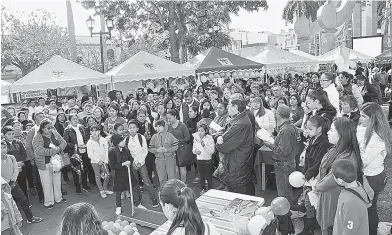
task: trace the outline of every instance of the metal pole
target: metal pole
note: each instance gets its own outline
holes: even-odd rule
[[[101,31],[100,31],[99,35],[100,39],[100,43],[101,57],[101,65],[102,73],[105,73],[104,55],[103,39],[103,35]]]

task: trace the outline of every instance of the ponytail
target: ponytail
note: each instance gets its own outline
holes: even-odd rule
[[[327,134],[328,130],[329,131],[331,124],[329,119],[321,115],[316,115],[311,117],[306,121],[309,122],[316,126],[317,128],[320,127],[322,128],[322,134]]]
[[[177,211],[175,217],[166,235],[170,235],[179,227],[183,227],[185,230],[185,234],[190,235],[204,235],[205,227],[203,222],[198,208],[196,204],[196,199],[194,191],[190,188],[185,185],[181,180],[173,179],[166,182],[162,188],[160,194],[160,199],[163,204],[170,203]]]

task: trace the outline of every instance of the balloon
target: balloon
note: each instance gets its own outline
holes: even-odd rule
[[[214,76],[214,78],[220,78],[220,75],[217,73],[215,73]]]
[[[230,72],[226,72],[225,77],[227,78],[231,77],[231,73]]]
[[[114,222],[112,221],[110,221],[109,224],[111,226],[113,226]]]
[[[125,227],[124,225],[124,231],[128,233],[129,232],[132,230],[133,231],[134,231],[130,225],[126,225]]]
[[[128,234],[124,231],[122,231],[118,234],[121,235],[126,235]]]
[[[138,232],[136,232],[132,235],[140,235],[140,233]]]
[[[219,74],[221,78],[224,78],[225,77],[225,73],[222,72]]]
[[[275,215],[286,215],[290,210],[290,204],[288,200],[286,198],[282,197],[276,197],[271,203],[271,209]]]
[[[117,228],[121,226],[120,225],[119,223],[115,223],[114,222],[113,227]]]
[[[109,222],[107,221],[103,221],[102,223],[102,227],[106,226],[104,225],[109,225]]]
[[[207,81],[207,77],[204,75],[203,74],[200,78],[201,82],[205,83]]]
[[[110,230],[106,231],[108,232],[108,235],[114,235],[114,233]]]
[[[238,72],[238,76],[239,78],[243,78],[244,74],[243,72]]]
[[[233,72],[232,75],[233,78],[237,78],[238,77],[238,73],[237,72]]]
[[[136,227],[136,224],[134,223],[130,223],[131,228],[132,227]]]
[[[101,227],[105,230],[109,230],[110,226],[110,225],[107,224]]]
[[[249,234],[252,235],[259,235],[261,232],[268,224],[265,218],[261,215],[257,215],[253,217],[252,217],[249,222],[247,226]]]
[[[121,231],[121,229],[120,228],[116,228],[114,232],[115,234],[119,234]]]
[[[244,78],[249,78],[250,76],[249,72],[245,72],[244,74]]]
[[[295,171],[291,173],[289,177],[289,181],[290,185],[296,188],[302,187],[303,186],[305,182],[305,178],[303,174],[302,173],[298,171]]]
[[[123,227],[126,227],[124,226],[129,225],[129,222],[127,221],[123,221],[119,224]]]
[[[119,223],[123,222],[119,219],[116,219],[118,220],[115,220],[115,223],[121,224]]]
[[[132,229],[136,232],[138,232],[138,231],[137,227],[133,227]]]
[[[209,74],[208,77],[210,80],[214,79],[214,75],[213,74]]]

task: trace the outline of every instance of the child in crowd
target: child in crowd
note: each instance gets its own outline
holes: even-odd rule
[[[344,187],[339,196],[333,230],[333,235],[369,235],[369,228],[367,207],[371,205],[371,199],[361,184],[357,180],[357,172],[354,163],[349,160],[344,159],[335,161],[332,165],[332,172],[335,182],[340,186]]]
[[[150,196],[152,202],[152,206],[155,208],[159,206],[157,198],[157,194],[153,188],[152,182],[150,180],[145,163],[148,152],[148,148],[146,138],[142,135],[138,133],[139,127],[137,120],[131,119],[128,123],[128,128],[129,136],[125,138],[126,147],[130,152],[134,160],[132,166],[134,176],[141,176],[145,186],[146,186]]]
[[[117,124],[114,124],[113,131],[113,135],[116,134],[120,135],[124,137],[124,132],[125,132],[123,124],[119,123],[115,123]],[[106,139],[108,143],[109,148],[112,147],[114,147],[111,139],[112,137],[112,135],[108,135],[106,138]]]
[[[16,160],[20,171],[18,175],[17,182],[20,187],[27,198],[28,198],[27,187],[27,181],[26,168],[24,165],[25,160],[26,162],[27,155],[26,151],[25,146],[20,140],[16,139],[15,138],[15,134],[11,126],[5,126],[3,129],[2,133],[4,137],[5,142],[7,145],[8,152],[6,153],[15,157]],[[34,186],[32,178],[28,180],[30,185],[32,187]],[[32,173],[30,176],[32,177],[32,176]]]
[[[327,152],[330,146],[328,139],[327,133],[329,129],[329,120],[319,115],[315,115],[310,118],[306,123],[305,128],[305,134],[309,139],[309,143],[307,148],[305,152],[305,162],[303,172],[306,181],[309,181],[314,178],[318,175],[319,171],[320,164],[323,157]],[[314,230],[318,223],[315,217],[315,208],[311,205],[309,200],[308,193],[312,190],[311,186],[304,186],[302,194],[297,204],[292,206],[291,210],[306,212],[306,216],[304,218],[304,227],[303,234],[314,234]]]
[[[154,154],[155,154],[156,158],[155,162],[160,184],[162,187],[166,181],[172,179],[176,178],[176,157],[175,153],[178,148],[178,140],[170,133],[165,129],[165,120],[159,120],[155,123],[155,127],[158,133],[153,135],[149,147],[149,151]]]
[[[114,147],[110,148],[109,153],[109,162],[111,169],[115,170],[114,177],[114,182],[113,191],[116,192],[116,215],[121,215],[121,196],[124,191],[129,193],[130,188],[129,183],[128,169],[126,168],[132,166],[134,160],[126,146],[124,137],[118,134],[114,134],[112,137],[112,140]],[[137,207],[141,204],[141,196],[138,183],[132,172],[131,173],[131,179],[134,195],[134,206]]]
[[[106,198],[108,193],[110,196],[114,192],[107,190],[108,181],[110,176],[109,171],[107,164],[109,163],[108,154],[108,144],[106,140],[100,134],[101,129],[99,125],[94,125],[90,127],[91,137],[88,141],[86,146],[87,148],[88,157],[91,159],[91,163],[94,171],[96,182],[102,198]],[[103,185],[101,182],[101,178],[103,178]]]
[[[12,198],[10,185],[2,178],[1,179],[1,234],[8,235],[14,234],[15,235],[22,235],[22,234],[19,228],[22,226],[22,221],[23,219],[14,200]]]
[[[215,150],[215,144],[212,136],[208,134],[209,127],[204,123],[199,122],[197,126],[197,133],[194,134],[193,149],[193,153],[197,155],[197,167],[199,170],[199,174],[201,189],[202,189],[201,194],[204,194],[207,189],[205,183],[206,179],[208,183],[208,189],[212,189],[212,164],[211,159],[213,154]]]
[[[19,173],[18,164],[14,156],[7,154],[8,150],[8,146],[5,140],[1,140],[1,177],[10,185],[11,189],[11,194],[15,201],[20,204],[21,207],[25,214],[27,219],[27,223],[38,223],[42,221],[42,218],[33,216],[32,212],[29,206],[28,200],[16,181]]]

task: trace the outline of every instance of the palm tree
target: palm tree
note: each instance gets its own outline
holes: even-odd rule
[[[68,29],[70,39],[71,43],[71,50],[70,54],[71,58],[72,61],[76,62],[77,58],[76,51],[76,45],[75,28],[73,16],[73,13],[71,4],[70,0],[66,0],[67,17]]]
[[[325,0],[289,0],[286,5],[283,11],[282,18],[287,21],[285,22],[292,23],[293,23],[295,19],[304,16],[310,20],[312,22],[316,20],[317,18],[317,12],[320,6],[322,6],[325,2]]]

